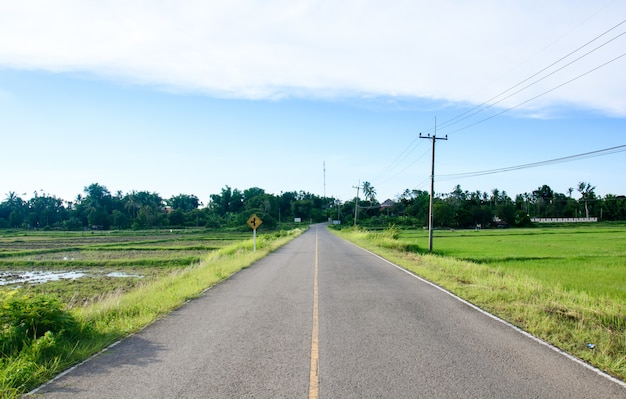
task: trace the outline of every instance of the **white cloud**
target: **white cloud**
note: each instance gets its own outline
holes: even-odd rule
[[[119,80],[160,86],[171,90],[198,91],[224,97],[257,98],[292,96],[377,95],[420,97],[479,103],[521,81],[620,22],[626,10],[624,2],[611,1],[599,6],[596,2],[567,0],[510,2],[480,0],[470,1],[280,1],[136,1],[102,0],[95,2],[68,0],[52,1],[4,1],[0,5],[0,66],[57,71],[85,71]],[[622,72],[626,57],[541,98],[541,102],[529,103],[528,108],[555,103],[568,104],[613,115],[626,116],[626,82]],[[623,53],[626,35],[522,93],[502,102],[503,106],[513,106],[579,75]],[[624,31],[625,24],[605,39]]]

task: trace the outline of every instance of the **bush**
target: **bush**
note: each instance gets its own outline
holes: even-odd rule
[[[78,329],[78,324],[72,315],[65,310],[63,304],[55,297],[47,295],[20,294],[16,291],[0,291],[0,356],[4,357],[17,355],[24,348],[37,343],[39,338],[46,337],[46,333],[61,334],[75,334]],[[45,340],[49,340],[53,335],[48,334]]]
[[[383,233],[385,237],[390,239],[395,240],[399,239],[401,231],[395,224],[390,224],[384,231],[384,233]]]

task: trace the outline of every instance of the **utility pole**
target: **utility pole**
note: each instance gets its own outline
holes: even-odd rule
[[[327,220],[329,220],[327,209],[328,209],[329,205],[327,202],[326,195],[326,174],[325,161],[323,161],[323,200],[322,204],[323,208],[323,213],[326,218],[327,216]]]
[[[355,200],[355,211],[354,222],[354,226],[358,225],[357,224],[358,208],[358,200],[360,184],[360,180],[359,179],[359,184],[356,186],[354,186],[352,187],[357,189],[357,192]]]
[[[323,161],[323,188],[324,200],[326,197],[326,180],[325,178],[326,174],[325,161]]]
[[[440,137],[436,137],[436,118],[435,121],[435,132],[432,136],[429,134],[426,136],[422,136],[421,132],[419,138],[429,139],[432,140],[432,154],[431,177],[430,199],[429,212],[429,252],[432,252],[433,248],[433,225],[434,219],[433,215],[434,199],[434,187],[435,165],[435,144],[436,140],[447,140],[447,134],[444,139]]]

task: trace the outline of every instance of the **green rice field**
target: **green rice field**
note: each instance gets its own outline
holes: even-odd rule
[[[549,285],[559,286],[567,290],[582,291],[594,296],[606,296],[626,303],[626,225],[588,225],[575,227],[555,227],[526,229],[435,231],[433,242],[433,251],[438,254],[487,265],[505,272],[515,272],[541,281]],[[421,248],[428,248],[428,232],[414,230],[401,232],[400,240],[415,243]]]

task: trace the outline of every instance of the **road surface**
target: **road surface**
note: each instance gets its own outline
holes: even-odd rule
[[[624,386],[536,341],[433,286],[373,255],[333,235],[322,225],[317,225],[293,241],[174,312],[34,392],[33,397],[58,398],[433,398],[626,398]]]

